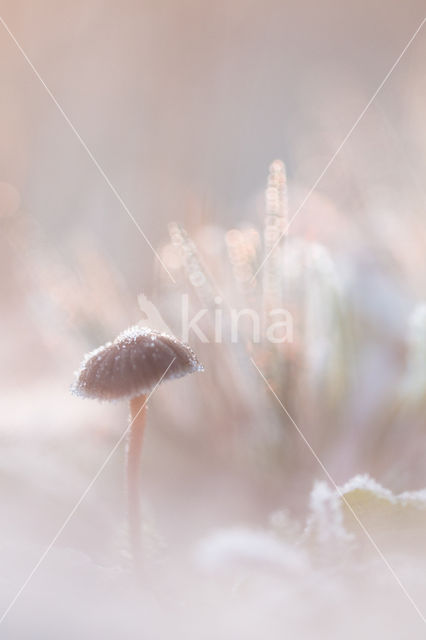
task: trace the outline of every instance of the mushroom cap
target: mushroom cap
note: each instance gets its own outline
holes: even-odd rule
[[[203,371],[203,367],[190,347],[172,336],[144,327],[134,326],[122,332],[115,340],[104,345],[87,354],[82,364],[72,389],[73,393],[80,396],[105,400],[128,398],[148,393],[161,381],[178,378],[197,371]]]

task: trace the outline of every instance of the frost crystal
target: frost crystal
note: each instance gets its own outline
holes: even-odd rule
[[[203,369],[195,354],[190,347],[171,336],[145,327],[133,326],[122,332],[113,342],[109,342],[86,355],[77,376],[72,391],[77,395],[107,400],[129,397],[147,393],[162,380],[178,378]]]

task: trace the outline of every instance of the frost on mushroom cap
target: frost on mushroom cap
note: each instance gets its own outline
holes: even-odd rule
[[[135,396],[147,393],[160,381],[181,377],[204,369],[189,346],[169,335],[144,327],[134,326],[124,331],[113,341],[106,344],[87,354],[77,374],[77,378],[72,388],[72,392],[79,396],[109,400]]]

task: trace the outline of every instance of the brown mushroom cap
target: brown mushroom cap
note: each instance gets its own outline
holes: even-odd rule
[[[128,398],[148,393],[161,381],[177,378],[204,369],[189,346],[169,335],[144,327],[134,326],[124,331],[112,342],[106,344],[87,354],[77,374],[77,378],[72,388],[73,393],[80,396],[108,400]]]

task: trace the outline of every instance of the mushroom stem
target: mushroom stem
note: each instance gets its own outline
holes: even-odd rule
[[[141,556],[141,520],[140,497],[140,480],[139,476],[142,447],[142,442],[146,419],[146,395],[140,395],[130,399],[130,429],[127,452],[126,478],[127,482],[127,500],[129,535],[131,549],[135,563],[138,564]]]

